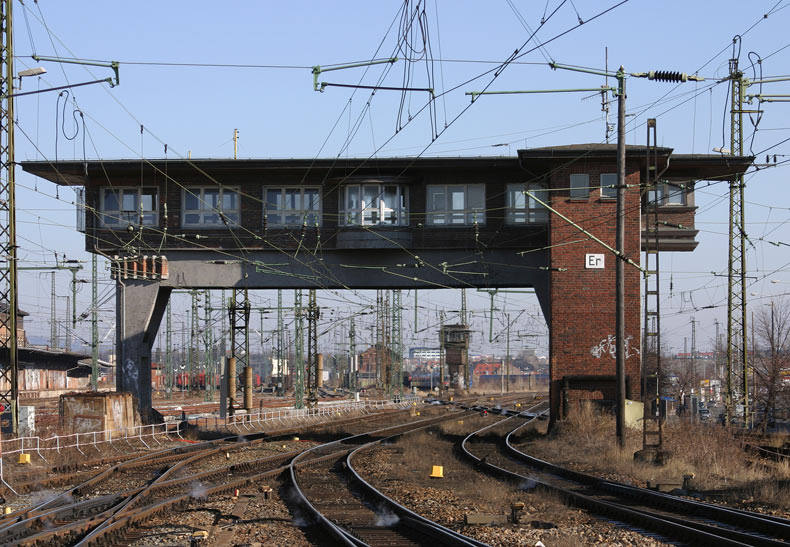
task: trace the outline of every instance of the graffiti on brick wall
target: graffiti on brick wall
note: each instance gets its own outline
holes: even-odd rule
[[[616,337],[613,335],[609,335],[603,339],[596,345],[591,348],[590,352],[592,356],[598,359],[608,354],[612,359],[616,359]],[[624,340],[625,354],[626,359],[640,354],[639,349],[633,348],[631,345],[632,336],[628,335]]]

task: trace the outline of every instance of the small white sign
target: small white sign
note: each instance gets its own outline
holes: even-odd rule
[[[585,269],[604,269],[604,254],[585,254]]]

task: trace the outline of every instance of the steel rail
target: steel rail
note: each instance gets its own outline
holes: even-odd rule
[[[516,428],[505,437],[505,445],[509,453],[518,460],[551,473],[582,484],[595,487],[617,496],[632,499],[655,506],[664,508],[685,515],[692,515],[721,522],[725,524],[738,526],[761,533],[766,533],[790,541],[790,520],[778,517],[731,508],[678,497],[664,493],[606,480],[587,474],[566,469],[526,454],[512,445],[511,438],[521,428]],[[711,526],[718,530],[728,531],[719,527]],[[741,539],[747,539],[743,534]],[[766,545],[777,543],[762,543]],[[758,541],[759,537],[751,540]],[[687,522],[687,526],[692,524]]]
[[[34,510],[19,511],[12,520],[0,529],[0,541],[17,540],[25,533],[42,527],[44,521],[67,518],[73,514],[83,514],[99,509],[99,513],[89,517],[83,517],[78,521],[62,525],[43,533],[53,537],[79,532],[83,534],[93,528],[87,539],[92,540],[96,527],[105,527],[112,521],[129,512],[134,504],[156,491],[173,488],[185,483],[229,474],[238,470],[245,472],[252,471],[263,465],[286,462],[300,451],[267,457],[252,461],[239,463],[177,479],[167,479],[187,465],[225,451],[232,452],[254,444],[275,440],[293,433],[289,430],[277,430],[276,435],[260,433],[245,436],[245,441],[238,442],[239,436],[234,435],[186,447],[181,446],[150,453],[133,460],[126,461],[100,473],[89,480],[40,505]],[[160,475],[151,483],[118,494],[85,500],[67,505],[55,505],[56,500],[82,490],[122,467],[133,469],[166,463],[177,459],[176,464]],[[344,419],[327,424],[316,424],[310,427],[311,432],[323,429],[328,425],[334,427],[390,417],[403,411],[397,410]],[[178,449],[179,454],[156,458],[159,454]],[[183,460],[184,452],[199,451],[194,455]],[[236,441],[233,446],[221,445],[230,441]]]
[[[352,436],[309,449],[293,459],[289,467],[290,479],[296,493],[298,504],[310,514],[314,521],[319,523],[333,538],[345,545],[352,545],[358,547],[367,546],[365,542],[355,536],[352,531],[348,530],[334,522],[320,511],[308,498],[297,479],[297,468],[313,464],[318,460],[325,460],[333,458],[339,458],[353,450],[342,444],[357,441],[365,437],[384,435],[386,437],[414,429],[427,427],[458,417],[451,415],[444,415],[438,417],[428,418],[407,424],[402,424],[359,435]],[[335,451],[304,462],[300,461],[318,450],[334,449]],[[405,431],[396,431],[401,429]]]
[[[713,526],[694,522],[672,516],[656,515],[650,512],[607,501],[566,488],[534,475],[523,475],[488,462],[474,454],[470,448],[472,438],[511,419],[511,417],[481,429],[467,436],[461,443],[462,453],[475,463],[476,469],[483,469],[503,479],[520,483],[526,482],[539,488],[559,494],[567,502],[586,509],[596,514],[603,515],[621,522],[626,522],[664,534],[670,531],[674,537],[700,545],[717,545],[734,546],[757,545],[783,545],[784,543]],[[507,447],[512,436],[532,421],[532,419],[509,432],[505,441]],[[570,475],[578,472],[564,470]],[[508,455],[514,456],[513,451],[508,451]],[[600,482],[613,483],[596,479]],[[564,480],[572,480],[565,476]]]
[[[363,478],[353,465],[352,459],[362,451],[369,449],[385,441],[390,441],[400,436],[409,434],[431,427],[425,426],[407,432],[376,440],[361,446],[350,452],[346,458],[346,468],[355,482],[363,488],[365,492],[379,503],[387,507],[404,522],[422,532],[442,540],[444,544],[455,545],[485,547],[487,544],[459,533],[449,528],[443,526],[411,510],[384,494]],[[524,411],[526,413],[546,403],[540,403]]]

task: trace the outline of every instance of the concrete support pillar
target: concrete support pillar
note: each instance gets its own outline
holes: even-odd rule
[[[149,423],[157,421],[157,413],[152,409],[151,368],[151,357],[153,345],[170,296],[171,288],[161,286],[156,282],[117,280],[116,285],[116,391],[121,392],[129,392],[136,398],[139,412],[144,422]]]

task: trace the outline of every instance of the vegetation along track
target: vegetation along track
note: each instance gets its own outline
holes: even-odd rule
[[[290,466],[290,475],[298,508],[306,512],[305,518],[312,524],[318,524],[340,544],[355,546],[403,546],[432,544],[467,546],[483,546],[484,544],[441,526],[402,507],[379,492],[358,475],[351,464],[351,460],[357,451],[404,434],[431,427],[443,421],[471,415],[475,411],[459,411],[361,435],[356,435],[310,449],[295,457]]]
[[[638,531],[648,530],[664,539],[685,542],[695,545],[765,546],[782,545],[790,538],[790,520],[691,500],[607,480],[563,468],[525,454],[513,445],[520,431],[538,416],[533,416],[527,421],[514,416],[483,428],[467,436],[461,443],[462,453],[474,463],[475,468],[516,483],[523,488],[536,487],[557,493],[568,503],[621,523],[627,523]]]
[[[189,501],[197,484],[202,495],[231,490],[251,476],[272,476],[283,472],[285,464],[300,451],[272,454],[263,444],[298,432],[293,427],[273,435],[256,434],[243,437],[233,436],[206,442],[151,452],[114,465],[96,474],[88,480],[30,508],[8,515],[0,521],[0,544],[20,545],[90,544],[114,535],[140,518]],[[369,428],[369,423],[401,417],[403,410],[356,417],[306,427],[301,431],[319,432],[327,427],[352,426],[363,423]],[[186,474],[187,469],[199,471]]]

